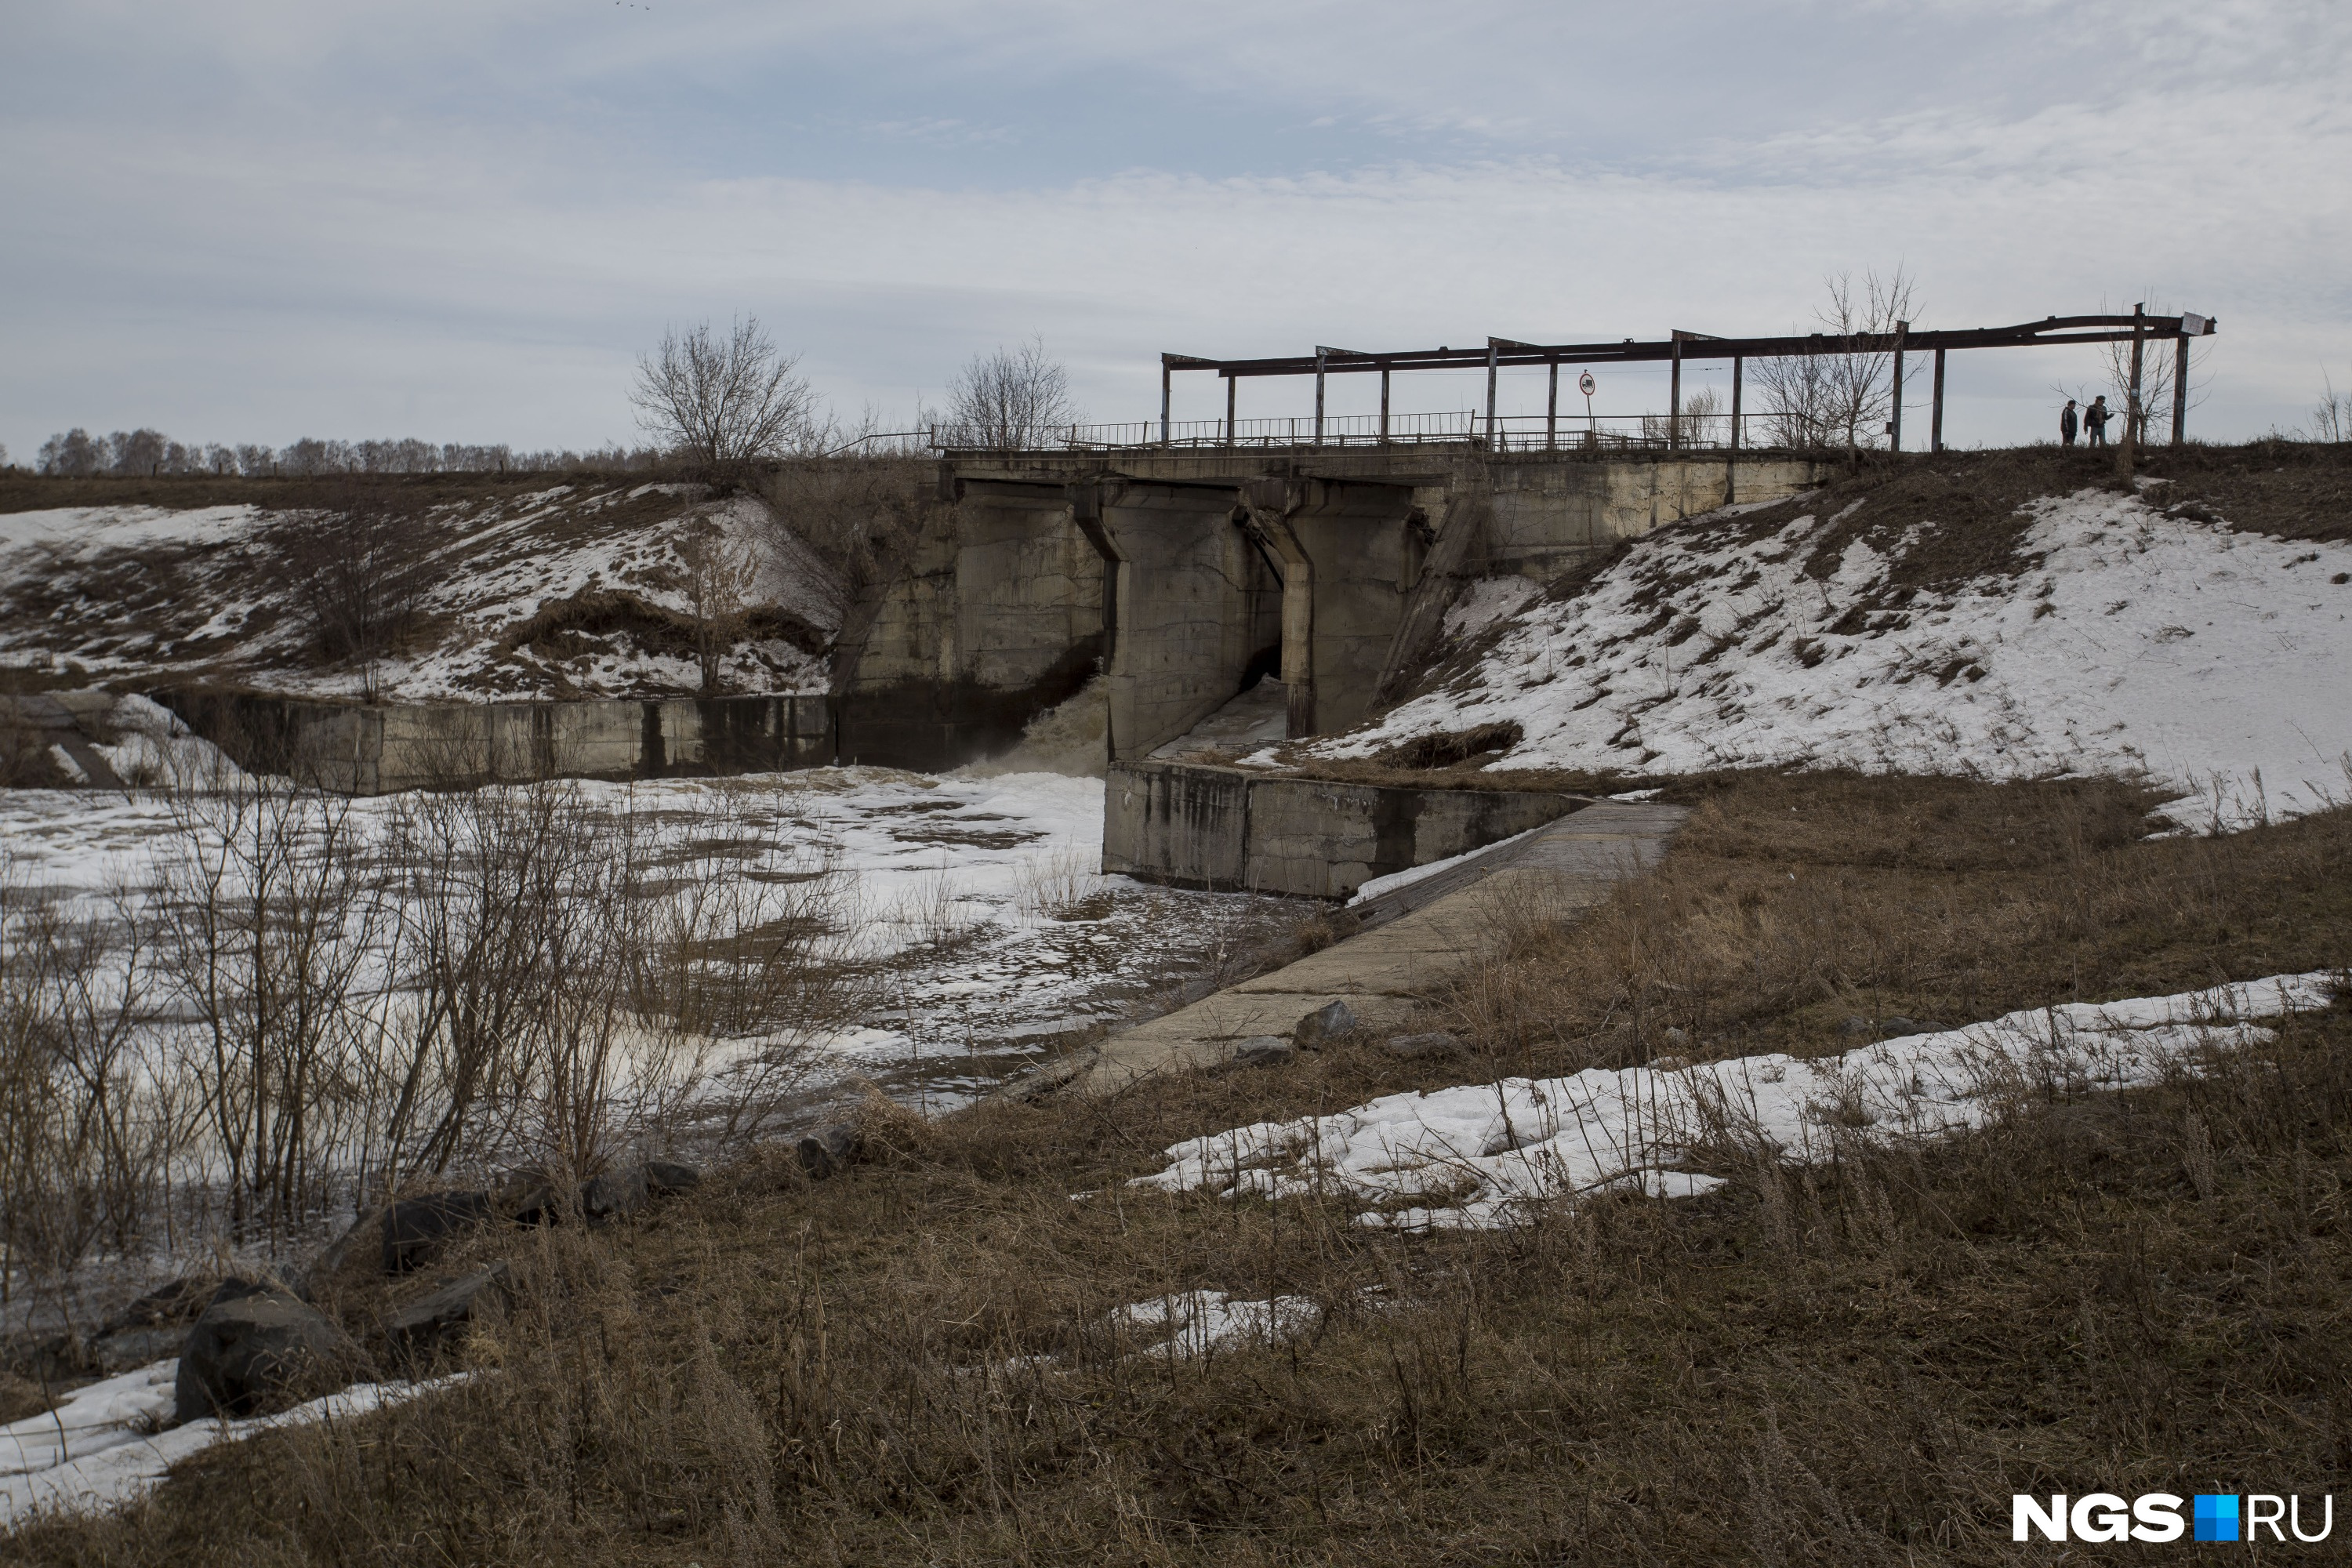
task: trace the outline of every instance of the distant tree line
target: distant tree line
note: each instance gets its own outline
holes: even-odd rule
[[[348,474],[521,473],[559,471],[638,472],[664,468],[663,455],[649,447],[625,449],[614,444],[583,453],[568,449],[517,452],[507,445],[436,444],[415,439],[347,441],[303,438],[283,447],[181,443],[151,427],[95,437],[79,427],[52,437],[38,449],[36,470],[51,476],[136,478],[203,474],[255,478]]]

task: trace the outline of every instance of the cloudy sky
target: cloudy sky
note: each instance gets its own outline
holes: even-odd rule
[[[1159,350],[1234,356],[1358,348],[1778,331],[1809,321],[1829,271],[1906,268],[1919,280],[1918,325],[1973,326],[2147,302],[2219,317],[2194,427],[2232,437],[2304,422],[2326,374],[2352,388],[2352,6],[2336,0],[1776,0],[1643,5],[1197,0],[1140,7],[1064,0],[736,4],[729,0],[338,1],[0,0],[0,438],[21,461],[53,430],[156,426],[183,439],[284,442],[304,435],[583,446],[634,438],[625,393],[635,358],[671,325],[754,311],[841,409],[905,418],[975,351],[1042,334],[1095,419],[1140,419],[1155,410]],[[2096,384],[2098,364],[2084,352],[1957,357],[1950,437],[1964,445],[2040,434],[2054,384]],[[1400,409],[1466,407],[1474,383],[1439,376],[1400,384]],[[1643,372],[1604,376],[1602,412],[1664,405]],[[1305,389],[1245,384],[1243,414],[1297,412]],[[1220,413],[1213,378],[1179,379],[1179,417]],[[1540,402],[1539,371],[1506,392]]]

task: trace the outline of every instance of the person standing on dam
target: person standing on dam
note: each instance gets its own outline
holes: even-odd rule
[[[2075,444],[2078,426],[2077,405],[2075,399],[2068,398],[2059,416],[2059,429],[2062,445],[2071,447]]]
[[[2086,445],[2091,447],[2105,447],[2107,444],[2105,437],[2105,426],[2111,415],[2103,394],[2094,398],[2090,406],[2084,411],[2083,421],[2086,437]]]

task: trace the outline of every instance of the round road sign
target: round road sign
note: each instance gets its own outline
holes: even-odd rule
[[[1581,394],[1589,397],[1594,394],[1597,384],[1592,374],[1588,371],[1580,374],[1578,384]]]

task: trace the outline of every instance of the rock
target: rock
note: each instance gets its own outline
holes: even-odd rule
[[[488,1220],[495,1212],[489,1194],[479,1191],[450,1191],[395,1201],[385,1211],[381,1223],[383,1269],[387,1274],[404,1273],[427,1260],[450,1236]]]
[[[94,1337],[88,1347],[88,1356],[99,1372],[110,1377],[175,1355],[188,1332],[184,1325],[148,1325],[105,1331]]]
[[[498,1213],[518,1224],[535,1225],[552,1223],[561,1217],[562,1205],[555,1178],[544,1167],[533,1165],[516,1168],[506,1173],[493,1190],[492,1202]]]
[[[428,1358],[457,1336],[457,1331],[473,1321],[478,1310],[504,1296],[509,1277],[509,1264],[500,1261],[464,1277],[392,1313],[385,1321],[385,1333],[396,1352],[409,1358]]]
[[[12,1334],[0,1341],[0,1364],[35,1384],[50,1386],[71,1385],[85,1377],[89,1366],[85,1346],[70,1332]]]
[[[176,1354],[190,1324],[206,1308],[215,1290],[215,1281],[199,1277],[182,1277],[142,1296],[112,1317],[90,1341],[87,1355],[100,1372],[110,1376]]]
[[[1244,1067],[1265,1067],[1276,1065],[1295,1058],[1297,1048],[1292,1040],[1276,1036],[1263,1036],[1238,1039],[1234,1043],[1231,1060],[1234,1065]]]
[[[855,1163],[862,1149],[862,1138],[856,1124],[844,1122],[820,1128],[798,1140],[794,1150],[804,1172],[814,1180],[825,1180]]]
[[[1458,1054],[1463,1049],[1461,1039],[1450,1032],[1433,1031],[1392,1037],[1385,1044],[1385,1048],[1391,1055],[1408,1059]]]
[[[1304,1018],[1295,1026],[1290,1042],[1300,1050],[1317,1050],[1328,1041],[1353,1032],[1358,1021],[1353,1012],[1344,1001],[1334,1001]]]
[[[698,1185],[702,1178],[700,1170],[692,1164],[663,1161],[647,1161],[645,1165],[646,1176],[649,1191],[656,1196],[668,1196],[684,1193]]]
[[[217,1281],[196,1276],[183,1276],[153,1289],[129,1304],[110,1321],[106,1329],[187,1323],[202,1313],[216,1290]]]
[[[315,1305],[322,1291],[347,1270],[370,1245],[372,1236],[381,1244],[386,1212],[383,1205],[362,1213],[304,1269],[295,1288],[299,1298]]]
[[[1908,1017],[1895,1016],[1878,1020],[1878,1033],[1880,1037],[1888,1038],[1912,1035],[1923,1032],[1920,1026]]]
[[[639,1212],[646,1206],[650,1194],[646,1167],[641,1163],[609,1169],[583,1184],[580,1190],[583,1212],[592,1223],[602,1223]]]
[[[1678,1026],[1668,1026],[1664,1031],[1664,1038],[1668,1044],[1679,1047],[1685,1047],[1689,1045],[1690,1037],[1686,1031]]]
[[[332,1322],[283,1288],[239,1280],[226,1281],[189,1331],[181,1349],[175,1395],[175,1419],[185,1422],[218,1415],[241,1417],[286,1407],[340,1387],[356,1350]]]
[[[1850,1037],[1864,1037],[1873,1034],[1876,1026],[1873,1020],[1858,1016],[1849,1016],[1840,1024],[1840,1033]]]

